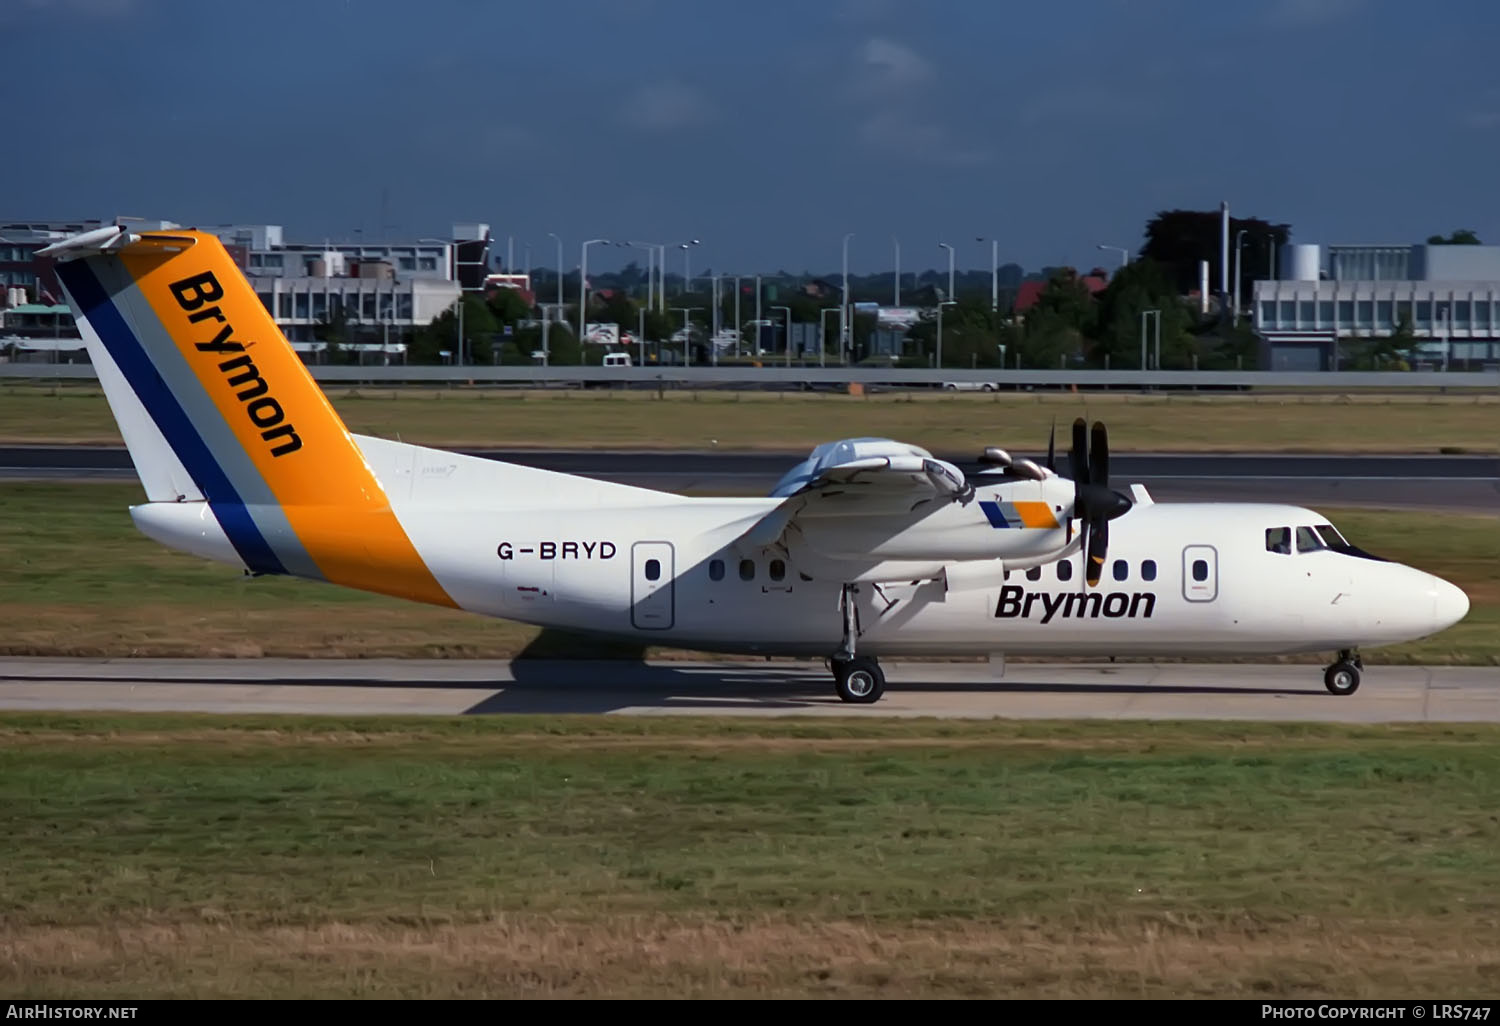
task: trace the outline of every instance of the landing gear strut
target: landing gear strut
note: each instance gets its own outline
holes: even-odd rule
[[[1351,695],[1359,688],[1362,660],[1355,651],[1346,649],[1339,652],[1336,661],[1325,670],[1324,678],[1325,686],[1329,692],[1335,695]]]
[[[857,638],[859,633],[856,607],[853,598],[855,587],[845,584],[842,590],[841,602],[843,623],[842,644],[831,660],[837,694],[842,701],[854,703],[867,704],[878,701],[883,694],[885,681],[883,672],[875,658],[855,655]]]

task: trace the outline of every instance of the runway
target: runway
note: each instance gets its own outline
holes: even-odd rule
[[[0,710],[369,715],[573,714],[1001,718],[1175,719],[1365,723],[1500,722],[1500,668],[1367,666],[1361,688],[1353,696],[1332,696],[1323,688],[1321,667],[1312,665],[1060,664],[1010,663],[1002,676],[987,663],[888,662],[886,696],[873,706],[840,703],[821,664],[808,662],[663,662],[386,660],[101,660],[0,658]]]
[[[1265,501],[1317,506],[1397,507],[1491,513],[1500,512],[1500,457],[1443,455],[1373,455],[1184,454],[1111,453],[1110,479],[1120,489],[1139,481],[1160,501]],[[470,455],[659,489],[700,493],[765,494],[806,452],[744,452],[467,449]],[[11,479],[136,479],[127,451],[120,447],[0,446],[0,477]],[[938,454],[942,458],[969,469],[976,454]],[[1044,460],[1046,455],[1016,452],[1015,456]]]

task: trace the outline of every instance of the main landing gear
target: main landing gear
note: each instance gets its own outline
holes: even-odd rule
[[[859,633],[856,610],[853,598],[855,588],[851,585],[844,585],[842,591],[843,635],[841,647],[830,661],[839,698],[844,702],[867,704],[877,702],[883,694],[885,683],[884,674],[875,658],[855,655],[856,640]]]
[[[1345,649],[1340,651],[1335,662],[1326,668],[1324,676],[1325,688],[1334,695],[1351,695],[1359,688],[1362,660],[1355,651]]]

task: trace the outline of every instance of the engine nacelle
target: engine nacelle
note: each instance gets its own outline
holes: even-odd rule
[[[943,580],[948,592],[979,590],[999,587],[1004,583],[1006,568],[1002,559],[961,561],[947,564],[943,570]]]

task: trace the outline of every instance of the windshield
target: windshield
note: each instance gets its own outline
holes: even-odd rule
[[[1350,547],[1347,541],[1331,524],[1319,524],[1316,529],[1325,544],[1331,548]]]
[[[1298,526],[1296,530],[1297,551],[1300,553],[1320,550],[1329,548],[1319,533],[1311,527],[1305,526]]]

